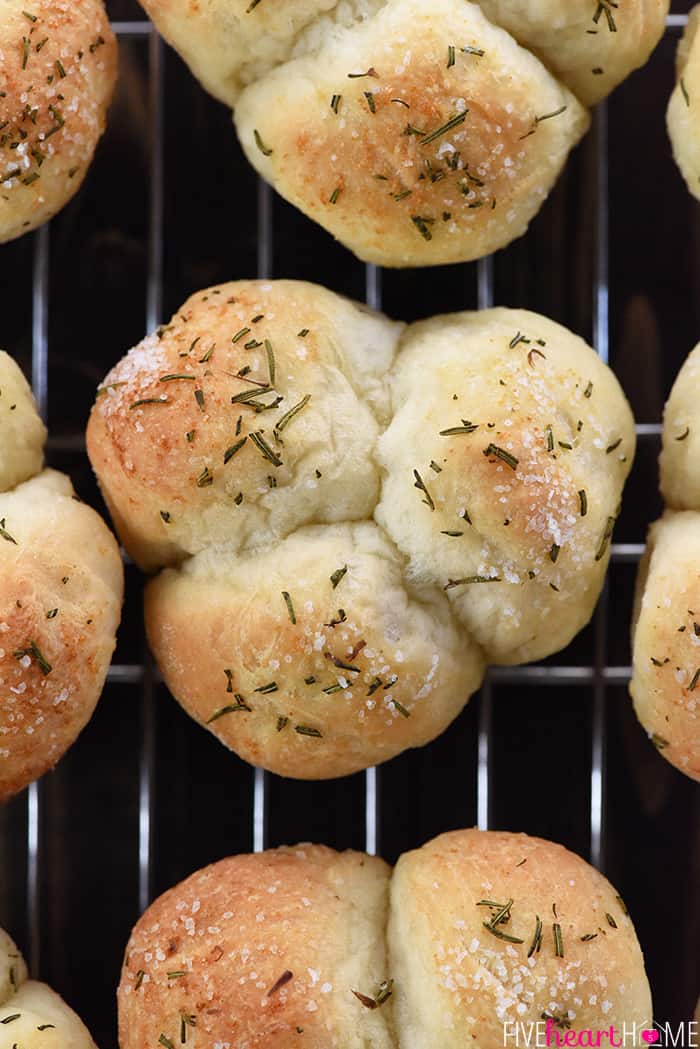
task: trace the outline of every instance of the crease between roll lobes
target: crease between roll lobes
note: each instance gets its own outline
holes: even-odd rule
[[[516,1024],[550,1024],[554,1034],[638,1029],[635,1044],[644,1044],[640,1032],[652,1024],[652,1003],[641,950],[622,898],[599,872],[559,845],[525,835],[467,830],[442,835],[417,851],[404,854],[393,871],[382,860],[355,852],[338,853],[322,846],[305,845],[227,859],[198,872],[159,898],[139,920],[127,945],[118,996],[120,1049],[144,1049],[157,1044],[282,1049],[461,1049],[474,1043],[482,1049],[502,1049]]]
[[[614,375],[585,343],[557,324],[533,313],[501,309],[439,317],[407,328],[317,286],[296,282],[240,281],[195,294],[157,334],[149,336],[111,371],[100,390],[88,427],[88,452],[124,546],[145,570],[163,569],[146,586],[146,620],[149,640],[168,687],[188,712],[246,760],[283,775],[315,779],[345,775],[427,742],[444,730],[479,686],[486,662],[509,664],[539,659],[561,648],[588,622],[601,588],[623,487],[636,449],[632,414]]]
[[[140,0],[153,21],[210,93],[232,107],[240,142],[253,167],[285,197],[364,260],[384,266],[438,265],[484,257],[522,235],[550,192],[570,152],[590,126],[588,109],[646,60],[663,33],[669,0],[627,0],[623,5],[593,0],[481,0],[480,4],[454,0],[298,0],[214,0],[196,5],[184,0]]]

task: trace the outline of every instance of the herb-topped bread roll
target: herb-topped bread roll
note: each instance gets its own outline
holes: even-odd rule
[[[633,419],[617,380],[589,347],[561,326],[524,311],[495,310],[433,319],[407,328],[311,284],[251,280],[209,289],[192,297],[170,322],[121,360],[100,387],[88,428],[88,452],[123,543],[147,571],[169,566],[146,587],[146,622],[149,639],[165,681],[186,710],[240,756],[282,775],[325,779],[360,770],[434,738],[455,718],[482,679],[484,662],[521,663],[557,652],[588,621],[602,586],[615,518],[635,447]]]
[[[7,241],[43,224],[65,205],[81,185],[102,132],[117,73],[117,45],[101,0],[83,0],[79,3],[67,3],[63,0],[4,0],[0,14],[0,52],[3,57],[0,72],[0,242]]]
[[[349,774],[433,739],[447,727],[481,683],[484,660],[477,646],[455,624],[444,596],[437,587],[415,587],[404,579],[402,556],[374,523],[303,527],[288,538],[237,557],[224,548],[213,548],[186,562],[180,570],[167,570],[148,585],[146,601],[146,619],[150,643],[167,684],[191,714],[246,760],[283,775],[315,779]]]
[[[623,901],[601,874],[559,845],[517,834],[462,831],[442,836],[419,850],[402,856],[393,874],[379,859],[307,845],[228,859],[197,873],[156,901],[139,921],[127,946],[119,991],[120,1049],[194,1042],[214,1045],[274,1046],[278,1049],[424,1049],[428,1047],[502,1049],[507,1024],[548,1024],[553,1045],[555,1034],[652,1023],[652,1007],[641,951]]]
[[[235,549],[252,542],[271,542],[305,523],[361,520],[371,515],[379,492],[379,471],[371,455],[378,435],[387,418],[388,399],[384,380],[402,327],[321,288],[299,282],[242,281],[212,288],[191,297],[167,325],[130,352],[106,377],[87,428],[88,451],[125,547],[144,568],[151,569],[200,551],[212,543],[230,543]]]
[[[688,23],[678,48],[676,68],[677,72],[677,82],[670,100],[667,113],[667,124],[675,158],[691,194],[700,200],[700,37],[697,32],[700,27],[700,6],[696,6],[689,14]]]
[[[563,647],[589,620],[601,589],[609,556],[612,531],[635,449],[634,419],[614,374],[581,339],[541,316],[523,311],[497,309],[437,318],[409,328],[391,376],[394,418],[379,442],[379,460],[386,474],[376,517],[408,559],[409,579],[442,587],[458,617],[494,663],[520,663],[542,658]]]
[[[680,371],[665,408],[660,461],[661,491],[668,508],[661,519],[651,526],[645,555],[639,569],[632,634],[633,652],[633,676],[630,688],[637,716],[657,749],[672,764],[693,779],[700,781],[700,475],[697,459],[700,452],[700,410],[697,404],[697,387],[700,358],[700,345],[692,351]]]
[[[276,0],[212,0],[194,5],[186,0],[140,0],[154,22],[210,92],[235,109],[235,122],[243,147],[254,166],[276,189],[364,260],[388,266],[435,265],[478,258],[504,246],[523,233],[551,189],[569,153],[589,126],[586,106],[602,98],[633,69],[644,62],[663,31],[669,0],[625,0],[624,4],[586,0],[484,0],[480,3],[455,0]]]
[[[83,1023],[62,999],[46,985],[29,979],[26,965],[17,947],[7,934],[0,928],[0,1049],[96,1049],[95,1044]]]
[[[355,852],[337,853],[321,846],[305,845],[224,860],[195,874],[157,900],[138,922],[127,945],[119,992],[119,1039],[121,1049],[144,1049],[148,1046],[185,1044],[316,1049],[394,1049],[388,1011],[362,1003],[381,1003],[390,995],[385,940],[390,869],[380,860]]]
[[[612,0],[530,0],[479,0],[481,8],[491,20],[507,29],[519,42],[533,51],[569,88],[585,105],[593,105],[606,96],[633,71],[644,64],[662,36],[670,4],[668,0],[636,0],[620,3]]]
[[[412,266],[464,261],[487,255],[524,233],[559,174],[568,153],[588,127],[588,116],[574,96],[506,32],[489,22],[477,5],[458,0],[390,0],[374,18],[351,30],[328,34],[319,50],[283,65],[243,92],[236,106],[236,126],[247,156],[260,173],[299,208],[322,224],[361,258],[380,265]]]
[[[679,372],[664,410],[662,438],[662,449],[659,462],[660,468],[660,487],[666,505],[675,510],[700,510],[700,408],[698,404],[697,391],[700,380],[700,343],[690,353]]]
[[[650,529],[645,556],[640,567],[633,630],[633,675],[630,690],[638,717],[653,743],[666,759],[691,778],[700,781],[700,596],[700,512],[687,511],[681,512],[668,511]]]
[[[497,1049],[504,1045],[504,1033],[515,1033],[517,1023],[550,1021],[552,1045],[569,1029],[584,1031],[609,1030],[610,1025],[644,1028],[652,1023],[652,1003],[642,953],[624,902],[607,880],[579,857],[558,845],[526,835],[468,830],[442,835],[421,849],[402,856],[392,878],[390,923],[388,933],[390,973],[394,980],[393,1011],[400,1049],[423,1049],[427,1045],[455,1049],[477,1043],[481,1049]]]
[[[114,646],[122,599],[123,569],[117,545],[106,525],[93,510],[78,500],[68,477],[55,471],[48,469],[0,494],[0,682],[3,688],[0,704],[0,802],[13,794],[54,766],[88,721],[101,692]],[[26,461],[40,467],[39,436],[43,437],[43,428],[15,362],[5,354],[0,359],[0,420],[4,396],[19,389],[26,400],[18,401],[18,424],[23,417],[26,427],[15,434],[20,452],[13,464],[11,449],[4,449],[10,476],[26,473]]]

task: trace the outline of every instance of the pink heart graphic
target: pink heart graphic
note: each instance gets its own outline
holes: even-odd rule
[[[656,1029],[648,1029],[641,1032],[642,1039],[646,1044],[650,1045],[658,1041],[659,1037],[659,1031]]]

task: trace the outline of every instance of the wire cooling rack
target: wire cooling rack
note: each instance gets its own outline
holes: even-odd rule
[[[82,194],[52,225],[0,251],[0,282],[8,320],[0,339],[30,373],[39,408],[50,425],[49,462],[72,473],[81,494],[100,506],[84,457],[84,425],[97,382],[130,345],[162,322],[190,292],[216,281],[256,275],[313,279],[407,320],[407,302],[416,315],[502,303],[540,309],[588,337],[619,374],[638,417],[639,452],[612,552],[612,569],[592,625],[566,651],[540,665],[491,670],[481,692],[440,741],[375,770],[331,784],[295,784],[247,767],[191,723],[166,695],[146,653],[141,621],[139,574],[127,564],[127,600],[119,647],[96,718],[56,771],[0,811],[0,920],[24,946],[33,971],[54,984],[85,1017],[102,1049],[116,1045],[113,991],[130,925],[153,897],[197,867],[224,855],[306,838],[383,854],[389,860],[448,828],[473,824],[544,834],[574,848],[611,876],[627,899],[645,949],[659,1019],[687,1020],[700,987],[700,791],[663,763],[636,724],[625,692],[630,677],[628,635],[634,573],[648,524],[659,512],[655,467],[662,406],[676,371],[698,336],[697,212],[671,163],[662,118],[672,81],[673,53],[690,4],[675,3],[664,40],[650,64],[596,110],[594,126],[526,238],[497,256],[469,266],[397,274],[362,265],[281,200],[245,166],[223,110],[206,97],[130,0],[107,3],[122,48],[122,78],[108,133]]]

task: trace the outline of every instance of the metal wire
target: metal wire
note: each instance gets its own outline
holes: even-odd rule
[[[149,124],[151,137],[148,266],[146,305],[146,326],[148,331],[153,331],[161,321],[163,304],[163,249],[164,181],[163,137],[164,123],[164,75],[163,44],[158,34],[151,29],[149,43]],[[139,781],[139,905],[143,912],[151,900],[153,877],[153,832],[156,723],[156,712],[154,686],[154,668],[144,640],[143,690],[141,712],[141,738]]]
[[[608,586],[606,580],[598,605],[594,621],[595,652],[591,760],[590,810],[590,858],[593,865],[600,869],[604,862],[606,709],[606,684],[604,676],[607,650]],[[594,292],[593,343],[604,364],[609,364],[609,208],[608,196],[609,180],[607,147],[608,135],[608,119],[607,102],[603,101],[598,107],[595,124],[596,170],[596,266]]]

